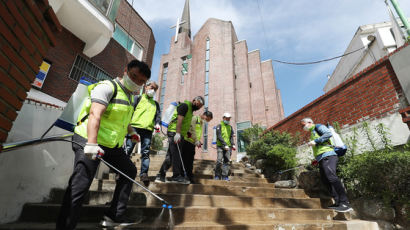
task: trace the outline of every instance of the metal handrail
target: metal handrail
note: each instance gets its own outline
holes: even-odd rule
[[[29,140],[15,142],[7,143],[3,144],[3,148],[2,152],[6,152],[14,150],[25,146],[39,144],[46,142],[53,141],[60,141],[73,136],[73,133],[69,133],[67,134],[62,134],[46,137],[42,137]]]

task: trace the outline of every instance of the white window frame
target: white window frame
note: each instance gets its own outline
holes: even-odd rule
[[[127,32],[126,31],[122,26],[117,23],[115,23],[115,31],[117,28],[119,28],[125,34],[126,34],[131,41],[132,41],[131,50],[130,52],[128,49],[129,48],[124,47],[129,53],[137,59],[141,61],[142,61],[143,54],[144,50],[142,46]],[[139,55],[139,57],[134,55],[133,50],[134,52],[135,46],[137,46],[141,51]],[[115,40],[114,37],[113,39]],[[114,30],[114,34],[115,32]]]

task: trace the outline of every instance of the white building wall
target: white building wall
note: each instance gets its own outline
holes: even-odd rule
[[[346,50],[345,53],[351,52],[363,47],[366,48],[341,58],[330,78],[323,89],[325,93],[329,91],[338,85],[366,68],[374,63],[378,60],[392,52],[397,48],[396,42],[390,29],[391,27],[391,22],[380,23],[371,25],[367,25],[359,27]],[[373,36],[375,40],[371,45],[368,37]],[[369,48],[365,47],[369,45]]]
[[[389,59],[392,65],[394,72],[395,72],[400,84],[402,88],[408,104],[410,104],[410,51],[410,46],[407,46],[400,51],[392,55]]]
[[[41,202],[47,199],[51,188],[62,188],[66,187],[73,168],[74,153],[71,148],[71,144],[67,142],[50,142],[48,143],[25,147],[13,151],[0,153],[0,223],[5,223],[17,220],[21,212],[23,205],[28,202]],[[52,107],[39,104],[29,104],[26,102],[23,106],[9,133],[6,143],[32,139],[41,136],[46,130],[60,115],[63,110]],[[67,133],[68,132],[58,128],[53,128],[47,136]]]

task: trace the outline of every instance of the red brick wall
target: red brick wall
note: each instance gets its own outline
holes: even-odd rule
[[[17,115],[17,111],[20,110],[35,77],[39,70],[39,66],[51,45],[55,45],[55,41],[54,32],[61,27],[53,12],[48,6],[48,1],[20,0],[2,0],[0,3],[0,93],[0,153],[2,149],[1,144],[5,142],[8,134]]]
[[[62,32],[56,36],[56,46],[50,49],[45,58],[53,63],[52,64],[41,91],[63,101],[68,101],[75,90],[78,83],[69,77],[70,72],[77,55],[81,55],[95,64],[113,77],[122,76],[124,69],[129,61],[135,58],[117,42],[112,37],[102,52],[90,59],[83,54],[85,43],[65,28],[64,27]],[[117,15],[117,22],[126,30],[128,30],[129,15],[131,15],[131,36],[144,47],[143,60],[151,67],[154,50],[155,40],[150,27],[146,23],[134,10],[131,10],[130,5],[124,0],[122,0]]]
[[[116,22],[129,33],[131,37],[139,43],[144,49],[143,54],[142,61],[146,62],[151,67],[154,51],[155,41],[153,33],[149,26],[136,11],[132,9],[130,4],[126,0],[122,0],[117,13]],[[138,4],[136,0],[134,6],[134,7]]]
[[[45,58],[51,62],[51,66],[48,73],[43,85],[41,91],[51,96],[63,101],[68,101],[77,86],[77,82],[69,78],[70,71],[77,55],[82,53],[85,43],[69,31],[67,29],[63,28],[62,32],[56,35],[56,46],[49,49],[49,51]],[[87,58],[84,54],[83,57]]]
[[[378,119],[386,116],[389,114],[397,113],[401,107],[405,106],[403,91],[387,57],[385,57],[374,64],[327,93],[318,98],[278,123],[269,129],[289,132],[293,134],[300,132],[307,136],[303,140],[308,140],[307,133],[303,131],[299,121],[305,117],[310,117],[317,123],[338,122],[341,127],[348,126],[358,123],[364,120]]]

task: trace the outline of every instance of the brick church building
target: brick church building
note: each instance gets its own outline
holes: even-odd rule
[[[260,50],[248,51],[246,40],[238,40],[232,21],[225,21],[212,18],[208,19],[195,36],[191,37],[189,4],[189,0],[186,0],[181,21],[177,23],[176,36],[171,39],[169,53],[162,55],[160,64],[159,81],[160,88],[156,95],[163,112],[171,102],[178,101],[190,100],[199,95],[205,97],[205,106],[197,114],[201,114],[205,109],[213,112],[214,118],[210,123],[205,125],[203,133],[203,148],[197,150],[196,158],[216,159],[216,148],[212,145],[213,127],[220,123],[224,112],[228,112],[232,114],[231,123],[236,133],[235,140],[238,152],[245,152],[244,143],[241,139],[241,131],[255,124],[265,127],[269,127],[283,119],[284,115],[280,92],[277,88],[271,60],[260,61]],[[236,159],[237,152],[233,152],[232,159]]]

